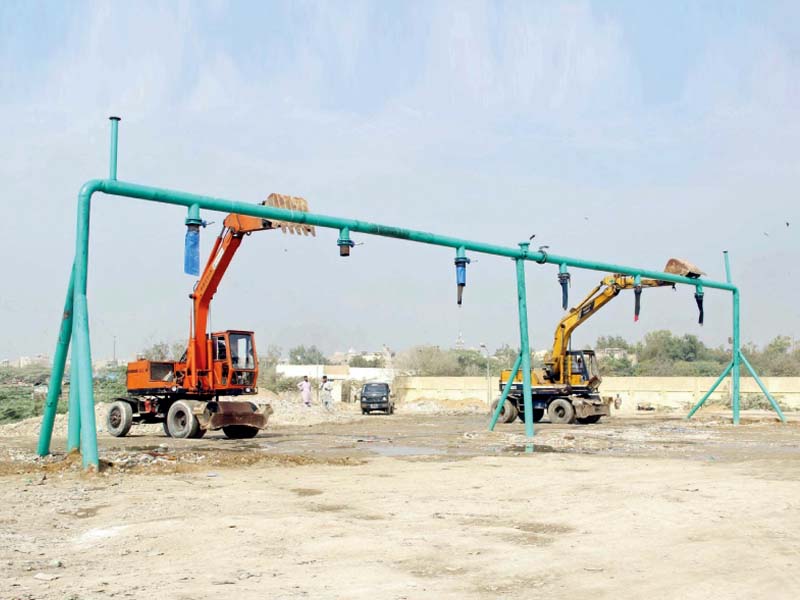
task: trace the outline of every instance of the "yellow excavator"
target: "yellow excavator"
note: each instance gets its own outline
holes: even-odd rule
[[[611,398],[601,398],[598,390],[601,380],[594,350],[570,350],[570,340],[574,331],[619,294],[623,290],[633,289],[635,294],[635,308],[634,319],[638,320],[642,288],[673,286],[671,282],[642,278],[638,280],[632,276],[614,274],[606,277],[575,307],[570,309],[557,325],[552,349],[545,359],[543,368],[531,370],[531,385],[533,408],[533,421],[538,422],[547,414],[551,423],[566,424],[577,422],[584,424],[597,423],[601,417],[610,415]],[[524,409],[522,375],[520,370],[514,380],[500,415],[500,422],[512,423],[517,417],[524,422]],[[704,273],[687,261],[673,258],[666,264],[665,272],[697,279]],[[511,370],[504,370],[500,378],[500,391],[504,388],[511,375]],[[564,302],[566,307],[566,287],[569,276],[559,278],[565,291]],[[702,296],[696,296],[702,325]],[[496,409],[499,399],[492,405],[492,413]]]

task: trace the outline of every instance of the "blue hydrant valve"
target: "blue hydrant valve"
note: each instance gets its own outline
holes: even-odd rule
[[[559,269],[558,280],[561,286],[562,290],[562,309],[566,310],[568,306],[568,289],[570,282],[571,276],[567,269],[566,265],[562,264]]]
[[[184,272],[189,275],[199,276],[200,272],[199,265],[199,241],[200,235],[199,231],[201,226],[205,226],[207,224],[200,218],[199,207],[196,203],[189,207],[185,223],[187,229],[185,237],[184,266]]]
[[[698,323],[702,326],[704,322],[704,307],[703,309],[704,292],[702,286],[696,286],[696,292],[694,296],[699,310],[699,316]]]
[[[462,299],[463,289],[466,285],[466,265],[472,261],[463,254],[463,250],[459,249],[456,257],[454,261],[456,268],[457,292],[457,304],[462,305]]]

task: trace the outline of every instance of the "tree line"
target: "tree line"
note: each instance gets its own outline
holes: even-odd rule
[[[731,347],[709,347],[693,335],[677,336],[666,330],[647,333],[643,340],[637,343],[630,343],[618,336],[604,336],[597,339],[596,350],[618,349],[622,351],[615,356],[605,352],[598,352],[601,371],[604,375],[615,376],[718,376],[731,360]],[[760,376],[800,376],[800,342],[787,336],[777,336],[763,347],[751,343],[743,346],[742,350]]]

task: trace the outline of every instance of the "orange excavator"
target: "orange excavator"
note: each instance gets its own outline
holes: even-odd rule
[[[314,226],[268,220],[239,214],[229,214],[226,218],[201,275],[189,297],[192,301],[192,315],[187,349],[179,361],[140,359],[127,364],[127,397],[116,399],[110,406],[107,417],[107,427],[112,436],[121,437],[127,434],[134,423],[163,423],[165,434],[178,438],[200,438],[209,430],[222,429],[228,438],[251,438],[265,427],[272,410],[270,405],[228,398],[257,394],[258,362],[253,331],[231,330],[208,333],[207,328],[210,304],[230,263],[245,237],[253,232],[280,228],[285,232],[315,236]],[[308,205],[303,198],[272,194],[261,204],[308,212]],[[190,233],[198,231],[200,223],[187,221]]]

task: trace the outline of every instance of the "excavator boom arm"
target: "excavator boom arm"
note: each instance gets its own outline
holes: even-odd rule
[[[585,322],[599,310],[619,294],[623,289],[636,289],[637,283],[634,277],[617,274],[605,277],[576,307],[570,309],[567,315],[563,317],[556,328],[553,345],[547,366],[554,381],[560,381],[564,367],[570,340],[574,330]],[[669,286],[674,285],[669,282],[652,279],[641,279],[638,284],[643,288]]]
[[[191,295],[193,302],[193,311],[187,359],[196,378],[197,371],[209,368],[211,359],[208,355],[207,336],[207,328],[210,303],[217,291],[220,283],[226,272],[245,235],[257,231],[281,228],[285,232],[307,235],[315,235],[315,228],[309,225],[289,224],[235,213],[231,213],[225,218],[222,230],[216,239],[212,251]],[[308,211],[308,204],[303,198],[276,194],[271,194],[263,204],[299,211]]]

